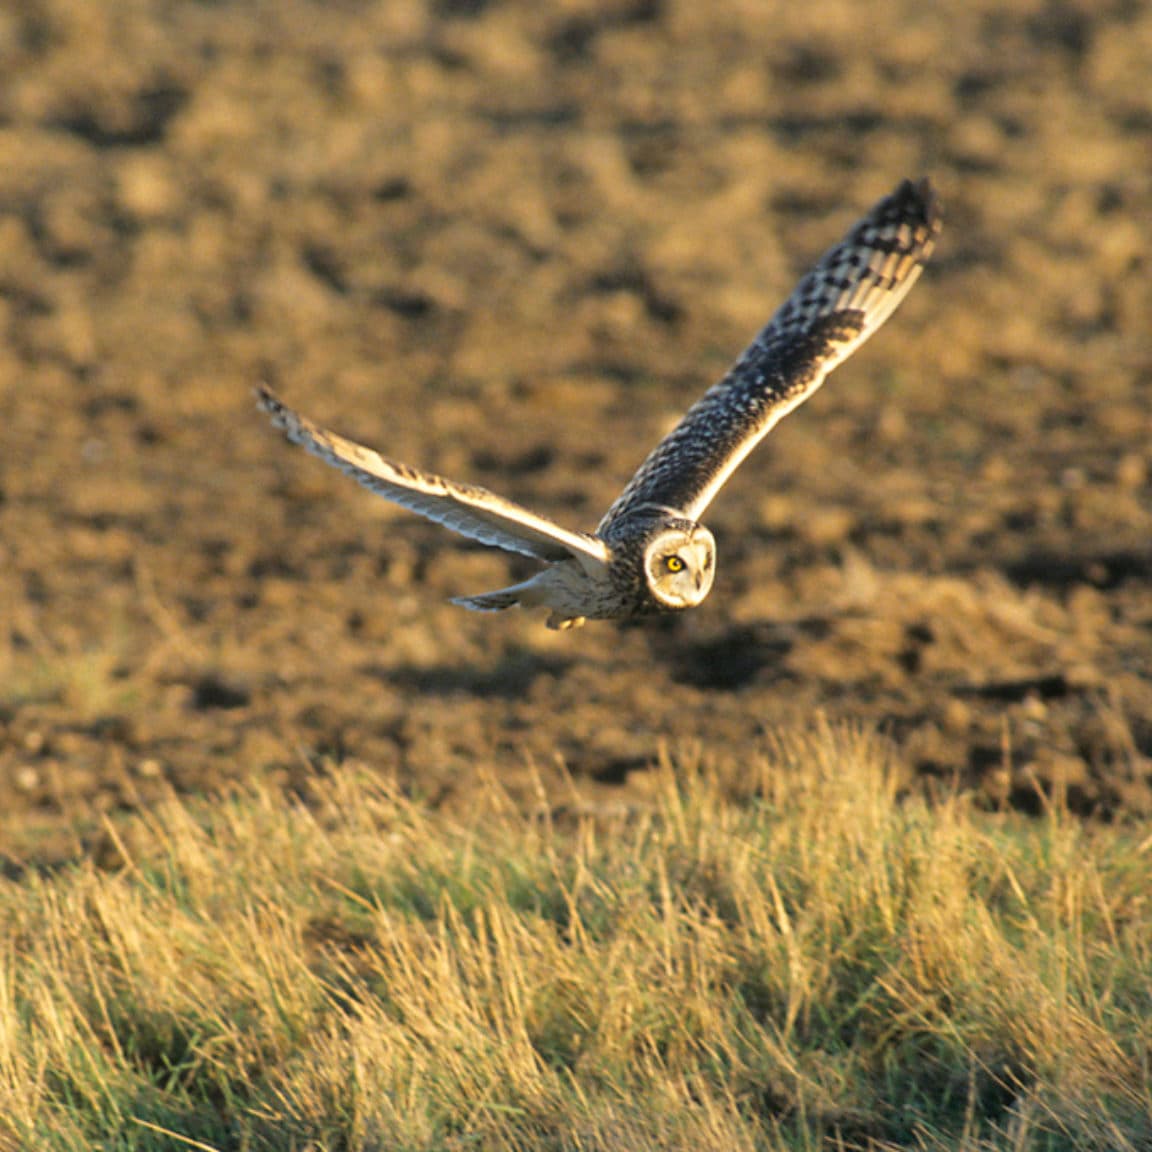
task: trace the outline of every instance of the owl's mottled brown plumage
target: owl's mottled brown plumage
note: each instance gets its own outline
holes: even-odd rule
[[[881,326],[911,288],[932,251],[940,228],[940,210],[928,181],[906,181],[881,201],[809,272],[727,374],[703,396],[649,456],[607,512],[594,535],[570,530],[482,488],[458,483],[395,462],[320,427],[286,406],[265,386],[258,389],[259,402],[288,437],[382,495],[479,542],[547,561],[548,567],[521,585],[453,601],[471,609],[494,611],[520,604],[549,606],[551,627],[570,627],[588,618],[621,618],[694,606],[710,591],[715,571],[715,541],[698,519],[739,464],[780,419],[816,391],[827,375]]]
[[[598,535],[638,505],[651,504],[672,508],[692,519],[698,519],[737,466],[781,418],[813,394],[831,371],[861,345],[884,323],[914,284],[932,250],[940,225],[939,207],[927,180],[916,183],[906,181],[880,202],[803,277],[790,296],[720,382],[713,386],[688,412],[676,428],[651,453],[601,521]]]

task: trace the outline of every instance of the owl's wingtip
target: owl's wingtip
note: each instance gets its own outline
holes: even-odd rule
[[[273,426],[283,431],[290,433],[294,424],[301,422],[301,418],[283,403],[269,385],[262,382],[253,388],[257,409],[269,416]]]
[[[261,382],[252,389],[258,407],[262,410],[268,412],[275,412],[283,406],[276,394],[266,382]]]
[[[936,189],[928,175],[915,178],[905,178],[892,195],[893,200],[902,208],[917,215],[923,224],[934,234],[939,232],[942,222],[942,206]]]

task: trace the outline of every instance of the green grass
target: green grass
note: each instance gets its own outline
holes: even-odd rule
[[[564,822],[518,811],[492,786],[465,827],[407,802],[385,782],[341,768],[316,781],[305,802],[254,789],[208,805],[170,803],[115,830],[123,867],[104,872],[89,863],[4,884],[0,1020],[0,1149],[507,1149],[1148,1149],[1152,1143],[1152,841],[1139,832],[1079,825],[1055,809],[1039,822],[972,812],[961,797],[934,804],[900,797],[882,747],[860,735],[822,730],[766,746],[761,759],[724,772],[687,762],[661,764],[652,809]]]

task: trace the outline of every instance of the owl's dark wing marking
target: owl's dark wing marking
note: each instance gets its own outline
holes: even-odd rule
[[[457,483],[394,461],[319,426],[284,404],[268,387],[262,385],[256,390],[259,405],[290,440],[355,479],[362,485],[396,503],[483,544],[553,562],[573,558],[590,567],[607,564],[610,553],[604,542],[591,535],[567,530],[547,519],[480,487]]]
[[[934,247],[941,220],[937,200],[928,181],[906,181],[878,203],[807,273],[787,300],[725,376],[688,411],[678,426],[655,448],[608,511],[597,530],[600,534],[644,505],[659,506],[696,521],[741,462],[780,419],[814,393],[827,375],[881,326],[912,287]]]

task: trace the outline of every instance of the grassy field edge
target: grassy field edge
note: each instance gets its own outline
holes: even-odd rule
[[[1151,840],[1131,828],[1080,825],[1053,803],[1041,820],[977,812],[958,795],[931,802],[900,795],[900,773],[877,738],[818,725],[806,733],[770,740],[749,763],[718,765],[690,752],[657,765],[650,803],[616,811],[585,809],[574,792],[523,812],[493,782],[463,825],[407,801],[389,781],[345,765],[317,777],[295,798],[254,786],[209,803],[176,799],[107,829],[103,852],[66,869],[3,882],[4,950],[0,988],[0,1147],[50,1149],[771,1149],[800,1148],[1141,1149],[1152,1136],[1152,993]]]

